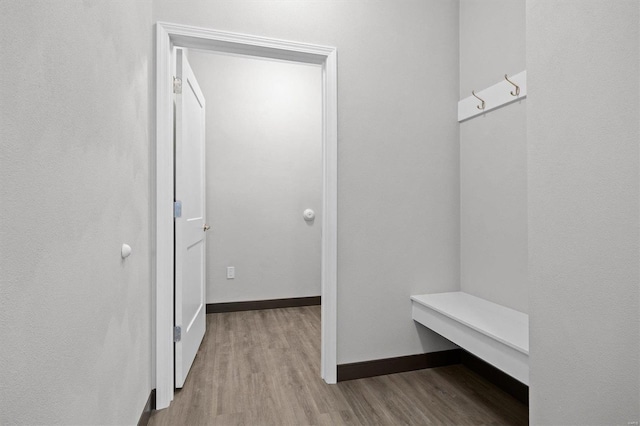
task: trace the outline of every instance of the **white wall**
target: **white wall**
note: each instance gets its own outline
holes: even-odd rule
[[[207,302],[211,303],[313,296],[321,295],[320,281],[322,188],[322,71],[321,66],[222,54],[202,53],[191,50],[188,57],[206,99],[207,179],[207,221],[212,227],[207,239]],[[301,215],[307,207],[317,212],[317,219],[307,223]],[[226,278],[226,266],[235,266],[236,279],[231,280]]]
[[[606,1],[596,0],[530,0],[527,4],[527,37],[528,107],[527,130],[529,195],[529,242],[531,375],[530,404],[532,424],[626,424],[640,421],[639,239],[639,83],[639,3],[635,0]]]
[[[0,1],[0,182],[0,260],[0,424],[136,424],[151,389],[150,365],[151,355],[150,323],[151,313],[149,206],[149,113],[152,36],[150,1],[67,2]],[[119,255],[122,242],[130,243],[134,253],[124,262]]]
[[[526,99],[460,123],[461,290],[523,312],[528,312],[527,259],[527,185],[526,130]],[[470,96],[472,90],[482,90],[502,80],[505,74],[513,75],[525,69],[525,0],[460,0],[460,99]]]
[[[457,112],[458,74],[458,4],[457,0],[403,1],[401,7],[395,2],[343,1],[254,1],[156,0],[154,4],[154,19],[303,42],[335,46],[338,50],[338,233],[338,363],[345,363],[427,352],[450,348],[450,344],[412,321],[409,297],[413,294],[459,289],[459,161]]]

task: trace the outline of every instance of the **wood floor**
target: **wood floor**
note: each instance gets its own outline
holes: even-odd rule
[[[207,332],[184,388],[176,393],[170,408],[154,412],[150,425],[421,425],[463,425],[500,424],[519,425],[528,423],[528,408],[474,373],[459,365],[342,382],[327,386],[319,376],[320,340],[320,306],[211,314],[207,315]]]

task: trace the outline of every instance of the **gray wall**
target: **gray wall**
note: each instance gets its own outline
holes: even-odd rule
[[[460,123],[461,290],[523,312],[528,312],[527,258],[527,178],[526,135],[526,99]],[[474,89],[479,91],[502,80],[505,74],[513,75],[525,69],[525,0],[460,0],[460,99],[468,97]]]
[[[151,5],[149,1],[59,2],[35,1],[0,1],[0,182],[0,268],[0,424],[135,424],[151,390],[151,288],[150,279],[149,186],[149,95],[152,53]],[[122,242],[130,243],[134,253],[124,262],[119,255]]]
[[[410,321],[409,294],[455,290],[459,281],[459,157],[455,94],[491,84],[495,74],[519,72],[518,48],[473,58],[464,29],[459,50],[457,1],[348,2],[155,1],[153,14],[150,2],[4,1],[0,2],[0,141],[1,218],[0,223],[0,321],[2,328],[0,387],[0,423],[135,423],[151,387],[150,189],[150,90],[153,86],[151,18],[335,46],[339,48],[339,157],[339,359],[341,363],[443,349],[449,345]],[[527,118],[529,258],[531,357],[531,419],[534,424],[622,424],[639,419],[639,241],[638,237],[639,89],[639,8],[637,0],[606,2],[599,0],[527,1],[527,65],[529,90]],[[482,40],[511,25],[502,21],[502,26],[487,24],[474,35],[482,46],[496,45]],[[496,118],[510,113],[518,130],[523,105],[490,113]],[[133,255],[123,262],[118,255],[122,241],[133,246]],[[471,134],[497,134],[488,114],[484,126]],[[468,64],[493,64],[496,58],[509,58],[497,70]],[[463,26],[473,19],[465,2],[460,18]],[[500,41],[520,44],[518,36]]]
[[[524,70],[526,55],[525,28],[526,0],[460,0],[460,98],[470,96],[472,90],[481,90],[496,83],[506,74],[512,75]]]
[[[212,227],[207,239],[207,302],[211,303],[313,296],[321,295],[320,281],[322,186],[322,71],[320,66],[223,54],[202,53],[191,50],[189,60],[207,101],[206,105],[207,221]],[[301,215],[305,208],[311,208],[318,213],[315,222],[306,222]],[[236,278],[232,280],[226,278],[226,266],[235,266]]]
[[[154,3],[154,19],[303,42],[335,46],[338,50],[339,157],[338,172],[338,363],[344,363],[434,351],[452,347],[449,343],[411,321],[410,294],[458,290],[459,283],[459,163],[457,111],[458,75],[458,2],[454,0],[403,1],[400,8],[397,2],[341,1],[251,1],[159,0]]]
[[[527,5],[527,67],[529,82],[527,129],[529,193],[529,240],[531,375],[530,411],[532,424],[625,424],[640,420],[639,264],[638,217],[639,195],[639,81],[639,3],[635,0],[608,1],[594,0],[530,0]]]

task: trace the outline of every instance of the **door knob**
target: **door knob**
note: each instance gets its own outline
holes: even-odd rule
[[[303,216],[304,220],[308,222],[313,221],[315,218],[315,212],[311,209],[306,209],[305,211],[304,209]]]
[[[208,231],[210,228],[211,227],[207,224],[204,224],[203,229],[204,232]]]

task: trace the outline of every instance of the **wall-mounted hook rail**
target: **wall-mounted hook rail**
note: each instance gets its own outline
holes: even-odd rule
[[[481,101],[481,105],[476,105],[477,109],[482,110],[486,109],[485,108],[485,102],[483,99],[476,95],[474,90],[472,90],[472,95],[477,98],[477,99]]]
[[[515,86],[515,94],[514,91],[510,91],[510,94],[513,96],[519,96],[520,94],[520,88],[517,84],[510,80],[509,79],[507,74],[504,75],[505,80],[514,86]]]
[[[482,90],[472,90],[471,95],[461,99],[458,103],[458,121],[461,122],[476,116],[484,114],[508,104],[521,101],[527,97],[527,84],[526,71],[521,72],[510,76],[506,75],[494,84]]]

